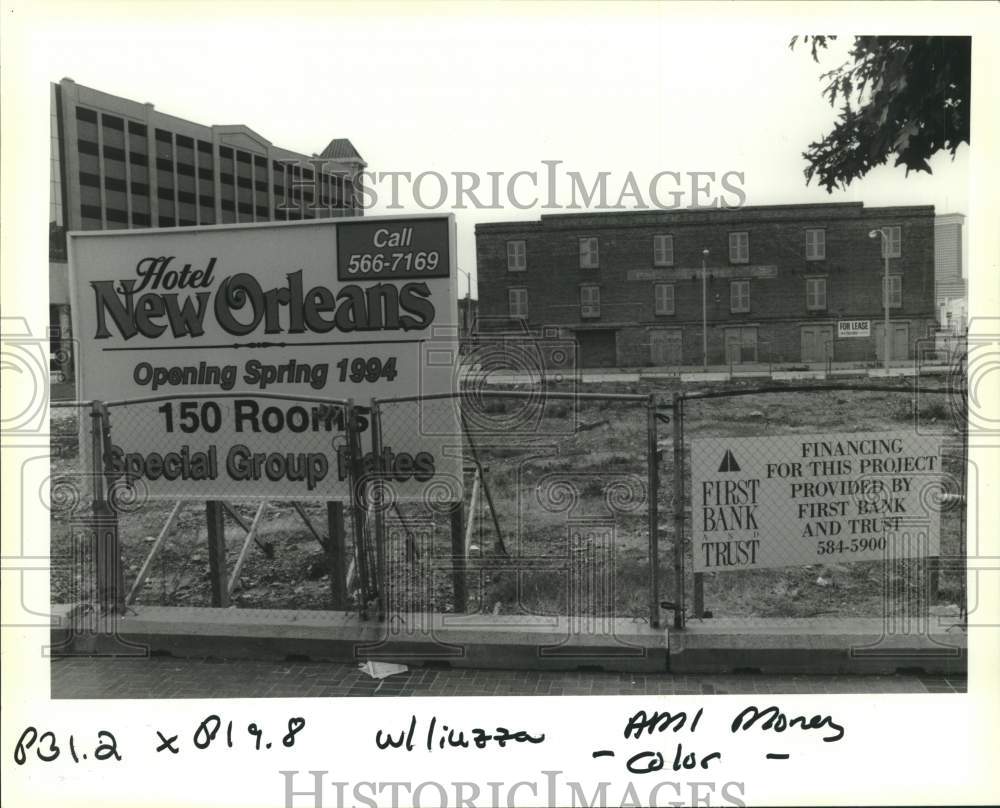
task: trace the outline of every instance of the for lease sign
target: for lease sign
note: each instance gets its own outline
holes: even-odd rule
[[[372,399],[453,391],[456,382],[457,328],[454,221],[450,215],[404,218],[348,219],[215,227],[70,234],[70,266],[81,399],[108,401],[156,400],[111,408],[111,467],[141,482],[151,496],[179,498],[347,498],[348,478],[344,409],[323,402],[350,399],[365,407]],[[398,428],[384,439],[395,496],[416,497],[441,474],[461,484],[460,453],[447,450],[461,435],[453,407],[437,413],[438,431],[432,436]],[[369,416],[361,412],[362,449],[371,452]]]
[[[704,572],[938,555],[940,526],[941,436],[898,432],[699,439],[691,441],[693,569]]]
[[[842,320],[838,322],[838,338],[870,337],[871,333],[870,320]]]

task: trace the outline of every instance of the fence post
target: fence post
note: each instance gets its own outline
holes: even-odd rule
[[[674,560],[676,599],[674,618],[674,628],[685,629],[685,611],[686,605],[684,571],[684,471],[683,432],[683,396],[679,393],[673,393],[673,442],[674,464],[673,482],[674,506]]]
[[[228,579],[226,566],[226,546],[223,502],[209,499],[206,503],[206,518],[209,564],[213,607],[229,607]]]
[[[704,605],[704,573],[695,572],[693,578],[693,613],[699,619],[703,619],[705,610]]]
[[[328,540],[326,544],[328,567],[330,575],[332,602],[334,610],[347,610],[347,603],[346,558],[344,512],[344,504],[339,501],[327,501]]]
[[[963,561],[959,572],[959,606],[963,624],[967,624],[968,617],[967,588],[968,561],[966,540],[968,495],[967,485],[968,463],[968,384],[967,369],[963,361],[962,386],[961,392],[962,406],[960,423],[961,427],[962,457],[960,477],[961,483],[961,499],[959,515],[959,558]]]
[[[103,403],[95,401],[91,404],[92,432],[92,474],[94,493],[92,506],[95,541],[96,593],[97,603],[102,614],[121,613],[124,607],[124,588],[117,519],[117,514],[108,499],[111,487],[106,487],[106,466],[108,459],[106,450],[110,445],[110,427],[108,410]]]
[[[466,571],[466,560],[464,534],[464,504],[461,500],[454,504],[450,517],[450,527],[451,531],[454,608],[455,613],[463,613],[467,611]]]
[[[656,394],[650,394],[647,405],[647,420],[648,442],[647,450],[648,478],[649,557],[650,567],[650,614],[649,618],[651,627],[656,628],[660,627],[659,582],[659,557],[658,534],[659,527],[658,508],[659,481],[656,410]]]
[[[370,484],[372,488],[368,497],[374,506],[374,534],[376,565],[376,585],[377,619],[384,619],[386,611],[385,588],[385,538],[384,534],[385,482],[385,470],[382,465],[381,413],[377,402],[372,400],[370,413],[373,478]]]

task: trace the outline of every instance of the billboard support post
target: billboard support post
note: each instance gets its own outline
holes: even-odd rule
[[[106,484],[105,469],[107,457],[106,449],[110,438],[108,411],[103,403],[96,401],[91,406],[93,500],[92,504],[95,546],[96,599],[101,613],[105,615],[122,613],[124,605],[123,575],[120,552],[117,515],[109,500],[111,492]]]
[[[208,550],[212,596],[212,606],[224,608],[229,607],[229,595],[226,568],[226,548],[224,514],[224,504],[217,500],[207,500],[206,505],[206,519]]]
[[[452,549],[452,568],[454,604],[454,612],[459,613],[465,613],[467,609],[466,573],[467,569],[464,534],[464,503],[460,500],[455,502],[450,515],[450,522]]]
[[[363,494],[363,467],[357,425],[358,413],[353,400],[347,401],[345,423],[347,438],[348,464],[350,471],[350,495],[356,566],[360,588],[360,614],[362,619],[368,619],[368,606],[371,596],[369,563],[366,537],[367,523],[366,515],[367,508]]]
[[[377,619],[381,621],[386,617],[385,586],[386,579],[385,546],[385,529],[384,510],[386,498],[385,477],[387,470],[383,466],[382,456],[381,417],[377,402],[371,404],[370,419],[371,437],[373,450],[372,465],[372,478],[368,485],[367,497],[373,506],[373,538],[375,545],[377,597]]]
[[[328,539],[325,546],[330,576],[332,603],[334,610],[346,611],[348,603],[346,574],[347,576],[345,537],[344,512],[343,502],[338,501],[327,501]]]

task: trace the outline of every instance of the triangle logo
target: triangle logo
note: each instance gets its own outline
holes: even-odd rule
[[[722,461],[718,470],[721,472],[735,472],[740,471],[740,467],[731,451],[727,449],[725,453]]]

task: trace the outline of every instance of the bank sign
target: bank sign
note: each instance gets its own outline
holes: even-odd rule
[[[197,499],[282,498],[348,499],[349,491],[344,409],[323,404],[326,400],[352,401],[364,408],[377,398],[453,392],[458,349],[454,219],[450,216],[347,219],[157,230],[73,233],[68,240],[80,395],[83,400],[118,401],[157,400],[111,407],[111,468],[141,482],[148,496]],[[395,497],[420,498],[428,485],[443,478],[461,495],[460,427],[452,405],[435,413],[436,432],[423,435],[418,412],[403,426],[397,418],[383,437]],[[363,452],[371,452],[370,416],[363,410],[358,420]]]
[[[691,442],[693,563],[695,571],[712,572],[813,564],[939,556],[942,436],[902,432],[696,439]]]

